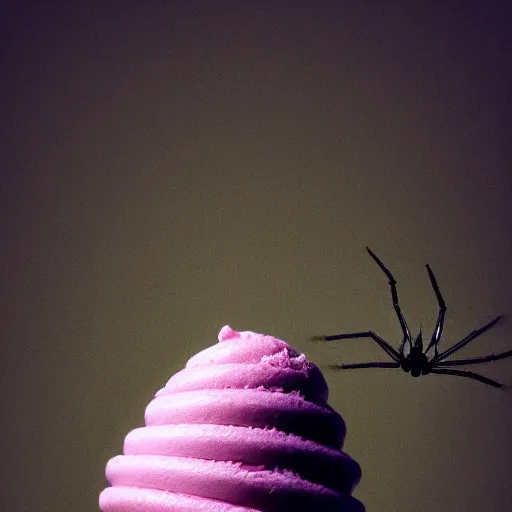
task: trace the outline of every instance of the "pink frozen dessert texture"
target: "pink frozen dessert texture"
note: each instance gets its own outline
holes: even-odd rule
[[[317,366],[282,340],[248,331],[238,333],[226,325],[219,333],[219,343],[204,350],[191,358],[184,369],[173,376],[148,405],[145,416],[146,426],[132,431],[126,436],[123,455],[114,457],[107,464],[106,475],[111,485],[101,493],[99,501],[102,512],[274,512],[281,511],[364,512],[364,506],[351,495],[361,476],[360,466],[341,450],[346,431],[342,417],[327,405],[328,389],[324,378]]]

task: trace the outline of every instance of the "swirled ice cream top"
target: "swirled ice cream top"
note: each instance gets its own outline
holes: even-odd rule
[[[145,426],[132,431],[125,438],[124,453],[110,460],[105,471],[111,484],[99,497],[102,512],[134,511],[139,512],[203,511],[220,512],[264,512],[322,510],[328,512],[363,512],[365,507],[350,495],[361,475],[359,464],[341,450],[346,430],[342,417],[327,404],[327,385],[318,367],[283,340],[249,331],[237,332],[225,325],[220,331],[218,343],[191,357],[185,368],[173,376],[146,407]]]
[[[318,367],[286,342],[272,336],[259,334],[250,331],[236,332],[227,325],[220,330],[218,337],[219,343],[207,348],[190,358],[184,369],[173,376],[164,388],[158,392],[156,396],[200,389],[259,389],[271,391],[298,392],[307,400],[318,405],[326,405],[328,397],[327,383]]]

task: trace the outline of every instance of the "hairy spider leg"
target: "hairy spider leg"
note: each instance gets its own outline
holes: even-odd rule
[[[391,273],[378,257],[371,251],[369,247],[365,247],[370,255],[387,277],[391,288],[392,300],[395,311],[401,326],[404,337],[400,347],[400,357],[402,360],[404,353],[404,346],[407,341],[409,344],[409,349],[412,349],[412,345],[411,336],[404,317],[401,311],[398,301],[398,297],[396,285],[396,281]]]
[[[436,368],[431,370],[431,373],[436,374],[445,374],[464,377],[470,378],[497,388],[502,388],[503,384],[478,374],[470,371],[466,371],[444,368]]]
[[[432,360],[433,365],[435,366],[444,359],[448,357],[452,354],[459,350],[493,326],[501,319],[501,315],[500,315],[484,326],[473,331],[467,336],[462,340],[440,354]]]
[[[435,364],[435,367],[452,366],[467,365],[478,364],[497,360],[512,356],[512,350],[510,350],[497,354],[491,354],[487,356],[470,358],[458,360],[441,361]]]
[[[367,332],[362,332],[343,334],[325,336],[324,339],[327,341],[331,341],[344,339],[359,338],[370,338],[374,340],[391,358],[397,362],[400,360],[400,356],[398,352],[386,341],[375,333],[371,331],[365,331]]]
[[[444,320],[445,314],[447,308],[438,286],[437,282],[433,273],[428,263],[426,266],[429,277],[436,296],[438,301],[439,309],[438,317],[435,329],[430,342],[425,351],[425,355],[429,351],[432,346],[434,346],[434,359],[438,358],[438,344],[441,338],[444,324]]]

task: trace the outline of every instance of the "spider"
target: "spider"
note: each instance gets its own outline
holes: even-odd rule
[[[372,331],[339,334],[315,338],[329,341],[353,338],[372,338],[391,358],[393,362],[368,362],[364,363],[335,365],[335,369],[374,368],[399,368],[415,377],[431,374],[445,374],[470,378],[497,388],[502,388],[504,385],[474,372],[449,368],[455,366],[478,364],[497,360],[512,356],[512,350],[488,356],[446,361],[446,358],[453,354],[496,324],[500,320],[501,315],[482,327],[473,331],[466,337],[443,352],[439,353],[438,348],[443,329],[446,306],[433,273],[428,263],[426,268],[439,305],[439,311],[436,325],[430,341],[424,352],[421,329],[413,344],[411,335],[399,305],[396,285],[396,281],[391,273],[376,255],[367,247],[368,253],[388,278],[391,289],[392,302],[403,333],[403,340],[397,352],[389,343]],[[430,358],[426,355],[433,347],[434,355]],[[404,351],[406,343],[410,352],[405,356]]]

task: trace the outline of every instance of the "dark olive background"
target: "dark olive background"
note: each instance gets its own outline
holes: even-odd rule
[[[396,274],[402,306],[412,330],[430,336],[438,310],[423,264],[432,265],[449,308],[443,348],[500,313],[512,314],[511,178],[511,2],[388,2],[186,2],[52,3],[9,2],[1,7],[1,282],[2,510],[36,512],[95,511],[107,460],[121,451],[124,434],[143,423],[143,412],[153,393],[195,353],[216,341],[218,330],[228,322],[235,329],[269,333],[289,341],[325,369],[333,404],[349,425],[345,449],[363,465],[363,480],[355,492],[371,512],[510,511],[511,501],[512,394],[461,377],[431,376],[415,379],[396,370],[362,370],[335,373],[327,364],[386,359],[384,353],[367,339],[316,345],[310,335],[373,329],[397,346],[401,334],[391,306],[388,283],[364,249],[368,244]],[[457,355],[470,357],[512,348],[511,323],[506,319]],[[512,386],[510,359],[473,369]]]

